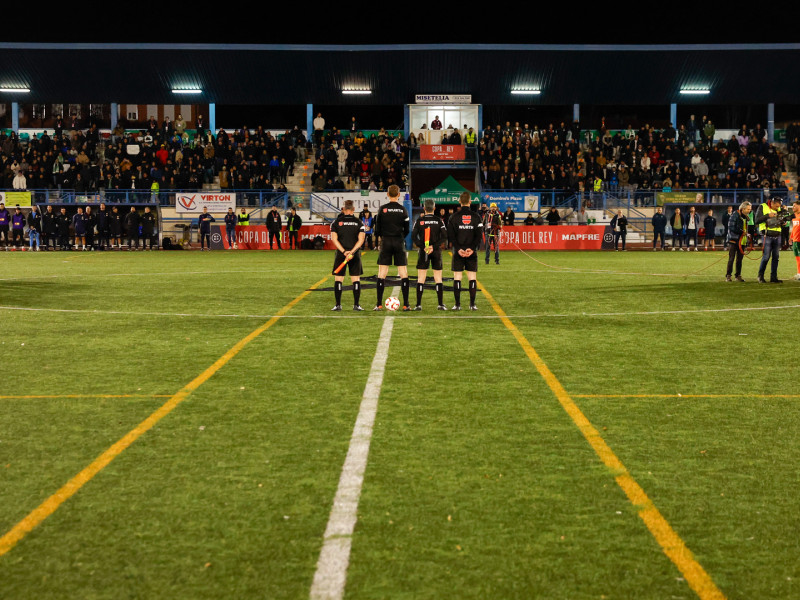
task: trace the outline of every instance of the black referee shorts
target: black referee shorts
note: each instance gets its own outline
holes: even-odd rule
[[[477,252],[474,252],[470,257],[461,257],[455,250],[453,253],[451,269],[455,272],[465,271],[477,272],[478,262]]]
[[[378,265],[389,266],[393,264],[396,266],[405,266],[408,264],[404,238],[397,237],[382,237],[381,241],[379,254],[377,262]]]
[[[416,268],[424,270],[430,268],[431,268],[435,271],[441,271],[443,268],[443,263],[440,249],[435,249],[431,254],[426,254],[423,249],[420,249]]]
[[[348,272],[350,276],[359,276],[363,274],[362,264],[360,250],[351,258],[349,262],[340,272],[336,273],[336,269],[345,261],[345,257],[343,253],[337,250],[335,254],[334,265],[333,264],[332,274],[342,276],[347,272]]]

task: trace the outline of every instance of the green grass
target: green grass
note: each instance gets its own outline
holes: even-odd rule
[[[755,261],[745,261],[745,284],[725,284],[720,253],[507,253],[499,266],[480,264],[479,277],[728,598],[786,598],[798,595],[800,542],[795,529],[800,483],[794,473],[800,430],[795,408],[800,398],[764,398],[764,394],[800,394],[792,380],[791,355],[770,350],[798,314],[800,284],[757,285]],[[397,313],[353,541],[346,593],[347,598],[692,598],[693,593],[517,343],[479,293],[479,313],[438,313],[433,290],[425,290],[423,313]],[[332,292],[312,292],[125,451],[0,559],[0,598],[307,598],[334,495],[385,314],[371,312],[331,314]],[[330,271],[330,252],[162,252],[158,253],[3,253],[0,268],[0,346],[4,364],[0,396],[83,395],[77,398],[0,398],[0,536],[131,429],[213,362]],[[792,257],[783,254],[780,275],[787,281],[794,272]],[[362,306],[372,307],[375,290],[362,292]],[[590,397],[613,395],[672,394],[676,397]],[[375,274],[373,252],[365,257],[366,275]],[[90,395],[133,395],[128,398],[99,398]],[[730,311],[773,306],[792,308]]]

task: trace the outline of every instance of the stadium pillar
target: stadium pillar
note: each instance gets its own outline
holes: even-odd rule
[[[19,132],[19,102],[11,102],[11,127],[14,132],[18,134]]]
[[[672,125],[676,130],[678,129],[677,120],[677,103],[670,103],[670,121]]]
[[[216,134],[216,107],[215,103],[209,103],[209,130],[214,134]]]
[[[410,108],[408,104],[404,104],[404,135],[405,139],[408,139],[410,134]]]
[[[479,105],[478,106],[478,115],[477,130],[478,137],[480,137],[481,133],[483,130],[483,105],[481,104]]]
[[[767,108],[768,138],[768,142],[772,145],[774,142],[774,135],[775,123],[774,110],[775,106],[774,103],[768,103]]]
[[[118,119],[118,103],[111,103],[110,108],[110,124],[112,132],[117,125]]]
[[[580,119],[580,105],[576,103],[577,104],[573,104],[573,121],[579,121]]]
[[[313,141],[313,104],[306,104],[306,133],[307,131],[306,137],[308,141]]]

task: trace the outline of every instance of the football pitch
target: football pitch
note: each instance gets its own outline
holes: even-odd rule
[[[744,261],[744,283],[725,283],[723,252],[504,253],[500,265],[479,263],[478,312],[437,312],[435,290],[425,289],[422,312],[372,312],[376,292],[365,279],[361,313],[352,312],[352,292],[345,288],[341,313],[333,313],[332,252],[241,252],[3,253],[0,257],[0,346],[4,367],[0,382],[0,599],[159,598],[545,599],[800,598],[800,480],[798,470],[800,388],[792,339],[800,313],[800,289],[790,252],[781,254],[781,285],[757,285],[755,251]],[[364,256],[366,278],[376,273],[374,251]]]

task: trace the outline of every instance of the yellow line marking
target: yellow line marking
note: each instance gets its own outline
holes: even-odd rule
[[[556,377],[517,327],[512,323],[503,310],[483,285],[479,283],[479,287],[508,330],[512,333],[526,354],[603,463],[614,474],[616,482],[625,493],[632,504],[637,507],[639,516],[665,553],[681,572],[689,585],[702,600],[720,600],[726,598],[708,574],[696,560],[684,542],[673,529],[608,445],[597,430],[574,402]]]
[[[85,394],[70,394],[66,395],[0,395],[0,400],[19,399],[67,399],[90,398],[99,398],[103,399],[108,398],[170,398],[170,394]]]
[[[729,398],[755,398],[759,399],[764,398],[800,398],[799,394],[573,394],[572,398]]]
[[[164,404],[133,429],[111,446],[86,467],[24,518],[0,538],[0,557],[14,547],[21,539],[55,511],[123,451],[167,415],[241,351],[249,343],[280,320],[280,318],[314,289],[327,280],[326,276],[283,307],[275,316],[239,341],[209,367],[174,395]]]

